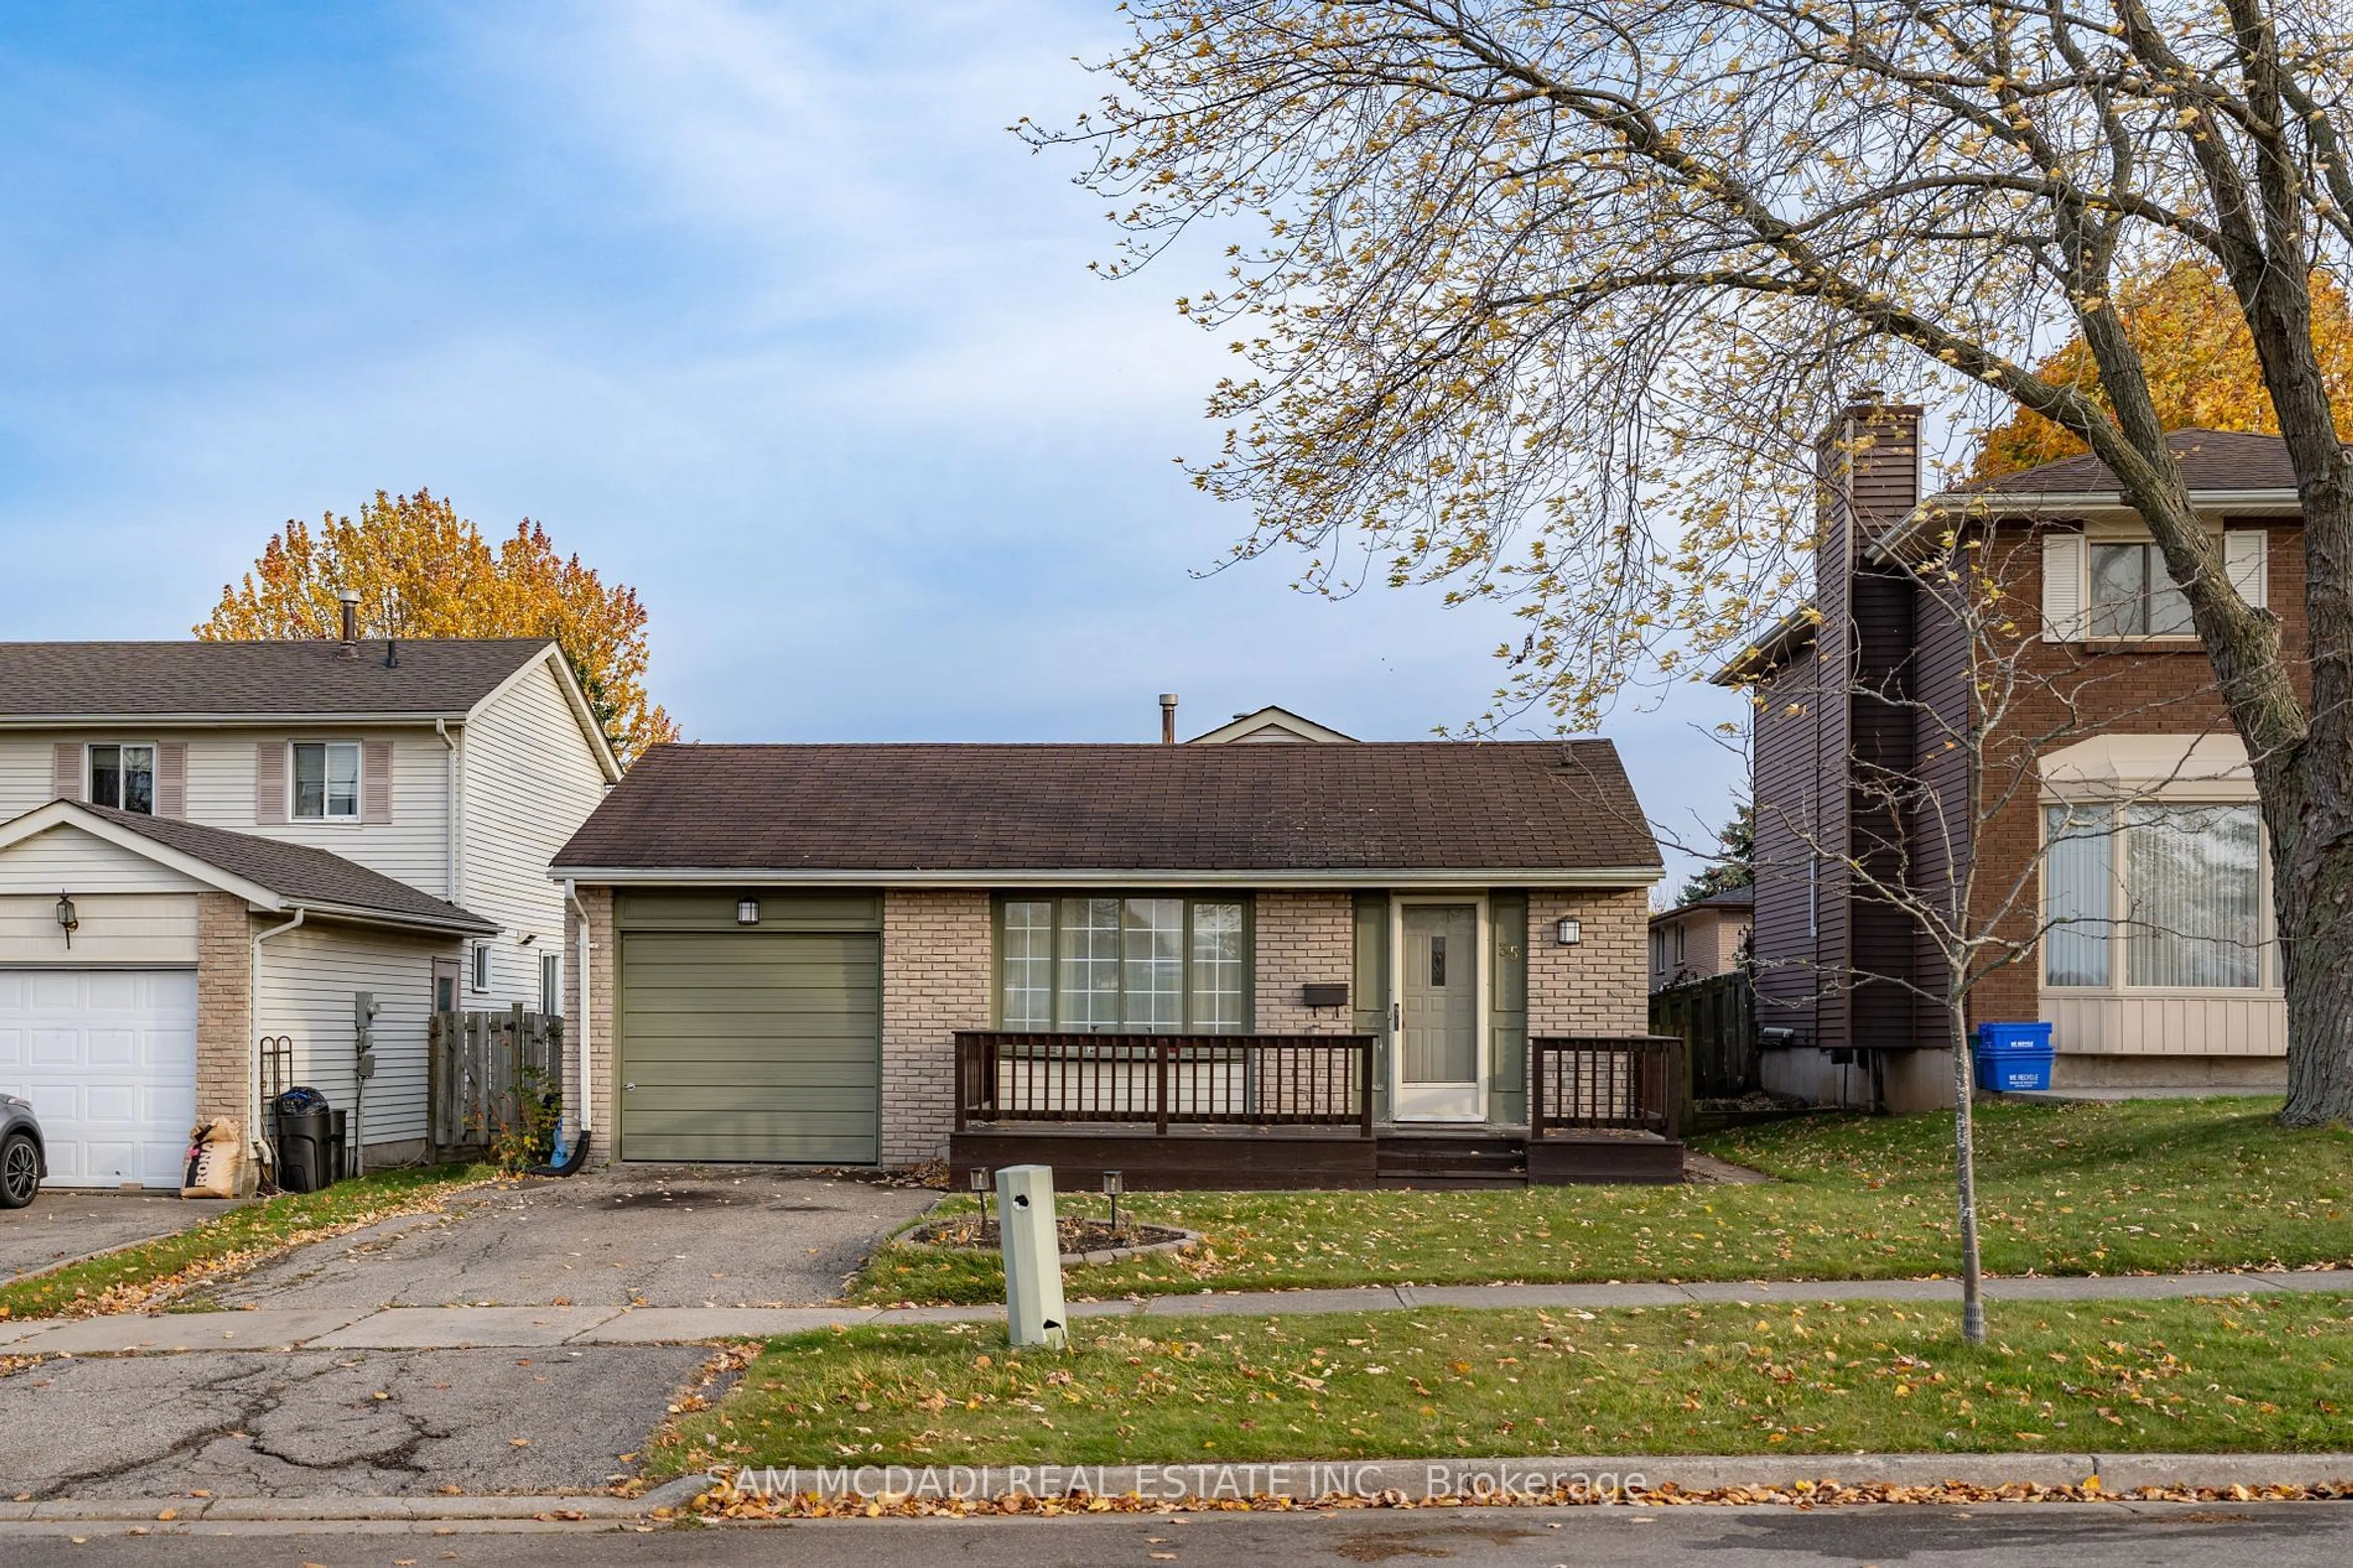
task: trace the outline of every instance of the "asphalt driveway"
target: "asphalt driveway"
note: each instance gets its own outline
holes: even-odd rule
[[[11,1279],[95,1253],[177,1233],[238,1206],[226,1200],[186,1200],[154,1193],[122,1193],[45,1189],[27,1208],[0,1211],[0,1280]]]
[[[212,1292],[220,1305],[277,1308],[476,1305],[660,1307],[802,1305],[836,1300],[845,1280],[886,1235],[937,1200],[935,1192],[768,1167],[615,1167],[459,1194],[442,1213],[406,1216],[288,1254]]]

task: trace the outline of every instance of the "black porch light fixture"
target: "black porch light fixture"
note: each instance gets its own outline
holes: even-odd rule
[[[747,896],[739,899],[735,911],[736,923],[743,926],[755,925],[760,921],[761,909],[759,899]]]
[[[1556,939],[1558,945],[1567,946],[1577,945],[1581,942],[1581,921],[1576,916],[1564,916],[1557,921],[1556,928]]]
[[[56,905],[56,920],[65,934],[66,947],[70,950],[72,934],[79,927],[78,910],[70,894],[61,892]]]

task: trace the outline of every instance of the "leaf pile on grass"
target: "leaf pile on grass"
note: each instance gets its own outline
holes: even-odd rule
[[[886,1464],[1114,1464],[1465,1456],[1695,1453],[2339,1451],[2353,1447],[2353,1412],[2338,1399],[2353,1358],[2353,1298],[2302,1294],[2150,1302],[1994,1303],[1990,1345],[1964,1346],[1953,1309],[1860,1301],[1788,1307],[1731,1304],[1599,1312],[1520,1310],[1079,1321],[1068,1352],[1008,1352],[999,1328],[964,1324],[867,1327],[776,1341],[715,1410],[683,1419],[649,1459],[664,1474],[719,1466]]]
[[[1824,1478],[1795,1480],[1787,1485],[1685,1489],[1671,1484],[1610,1494],[1582,1487],[1507,1493],[1491,1490],[1418,1498],[1393,1489],[1367,1497],[1341,1491],[1306,1499],[1276,1494],[1167,1500],[1135,1495],[1099,1496],[1077,1489],[1060,1498],[1012,1491],[989,1497],[778,1493],[740,1489],[729,1479],[699,1495],[691,1507],[696,1516],[740,1521],[1026,1515],[1047,1518],[1104,1513],[1162,1515],[1182,1513],[1589,1506],[1784,1506],[1800,1510],[1872,1504],[1942,1505],[2144,1501],[2198,1503],[2320,1501],[2353,1500],[2353,1484],[2278,1484],[2219,1488],[2142,1486],[2110,1493],[2093,1478],[2079,1485],[2055,1486],[2020,1482],[1991,1486],[1949,1481],[1936,1484],[1848,1483]]]
[[[1072,1270],[1066,1286],[1074,1298],[1358,1284],[1911,1278],[1953,1271],[1957,1258],[1949,1115],[1810,1116],[1701,1140],[1702,1150],[1779,1178],[1750,1185],[1540,1187],[1505,1190],[1133,1194],[1122,1212],[1202,1234],[1194,1250]],[[2118,1274],[2206,1269],[2346,1267],[2353,1258],[2353,1132],[2276,1127],[2276,1101],[2229,1100],[2079,1105],[1991,1105],[1978,1113],[1978,1169],[1984,1266],[1994,1274]],[[1002,1299],[1002,1275],[994,1258],[881,1249],[852,1288],[860,1300],[979,1302]]]
[[[481,1164],[387,1172],[336,1184],[317,1193],[284,1194],[239,1206],[183,1232],[72,1264],[42,1275],[0,1286],[0,1319],[78,1318],[109,1315],[164,1305],[196,1286],[222,1279],[291,1248],[332,1237],[401,1215],[438,1209],[451,1194],[497,1179],[496,1170]]]

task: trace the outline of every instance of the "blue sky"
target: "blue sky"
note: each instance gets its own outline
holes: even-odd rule
[[[1245,521],[1191,490],[1170,460],[1211,447],[1200,400],[1227,357],[1170,305],[1202,276],[1178,268],[1110,286],[1087,274],[1112,235],[1063,158],[1031,155],[1003,127],[1066,118],[1092,94],[1079,66],[1117,37],[1111,0],[895,4],[104,5],[10,5],[0,35],[0,637],[157,637],[185,635],[286,517],[353,511],[375,489],[434,488],[493,532],[529,514],[649,603],[658,694],[695,740],[1150,739],[1161,689],[1180,691],[1187,732],[1271,700],[1366,738],[1415,738],[1483,710],[1504,622],[1409,591],[1325,603],[1293,594],[1280,560],[1201,576]],[[1623,703],[1609,722],[1651,813],[1687,835],[1727,812],[1738,769],[1698,728],[1733,714],[1722,695],[1688,686]]]

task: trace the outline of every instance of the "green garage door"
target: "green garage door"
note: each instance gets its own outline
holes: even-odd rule
[[[874,1163],[879,1157],[879,941],[871,934],[635,931],[621,937],[620,1156],[628,1160],[675,1162],[805,1162],[848,1164]]]

